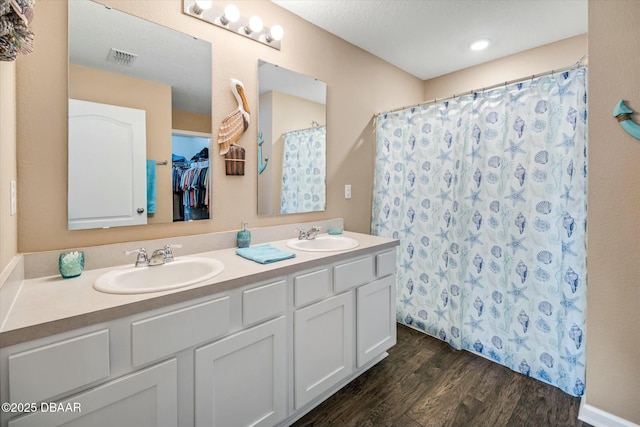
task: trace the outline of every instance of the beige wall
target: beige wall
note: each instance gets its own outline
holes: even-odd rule
[[[69,85],[68,92],[70,98],[144,110],[146,114],[146,158],[151,159],[171,161],[172,141],[171,136],[171,87],[160,83],[134,78],[119,74],[72,64],[69,67]],[[156,213],[148,215],[148,224],[173,222],[172,173],[170,166],[158,166],[156,172],[157,191],[156,202]]]
[[[587,34],[583,34],[503,58],[425,81],[424,90],[424,99],[429,101],[438,98],[447,98],[457,94],[461,94],[487,87],[500,83],[569,66],[581,59],[587,52]]]
[[[177,110],[172,110],[172,128],[176,130],[184,130],[194,132],[207,133],[211,134],[212,130],[211,116],[209,115]]]
[[[16,88],[15,80],[16,76],[15,62],[6,62],[0,61],[0,271],[1,273],[17,253],[17,215],[10,216],[10,180],[17,180],[16,161]]]
[[[640,425],[640,167],[640,141],[627,134],[612,117],[613,106],[622,98],[632,110],[640,111],[640,25],[640,3],[636,0],[589,0],[589,116],[588,187],[588,255],[587,354],[586,403]],[[640,124],[640,117],[635,113],[633,120]]]
[[[268,1],[243,1],[238,5],[243,16],[260,15],[268,25],[278,23],[286,30],[281,52],[183,14],[181,0],[153,1],[109,0],[102,3],[212,42],[213,48],[213,116],[214,136],[222,119],[237,106],[227,83],[232,76],[244,83],[252,115],[251,126],[239,142],[246,150],[246,176],[227,177],[224,173],[224,163],[215,146],[212,152],[213,183],[212,220],[189,223],[163,224],[95,230],[68,231],[66,226],[67,96],[67,3],[63,1],[39,2],[33,26],[37,38],[35,52],[18,62],[18,116],[19,224],[18,249],[23,252],[48,250],[239,229],[241,218],[254,227],[344,216],[346,229],[363,232],[369,232],[375,140],[371,126],[373,112],[418,102],[422,99],[422,81],[314,26]],[[257,175],[257,67],[258,58],[324,81],[328,83],[328,210],[322,213],[300,214],[281,217],[258,217],[256,199]],[[345,201],[343,189],[346,183],[353,186],[353,198]]]

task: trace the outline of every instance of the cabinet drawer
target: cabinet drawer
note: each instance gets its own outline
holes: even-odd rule
[[[243,325],[247,326],[285,313],[286,309],[286,281],[279,281],[254,288],[243,292],[242,309]]]
[[[296,276],[294,279],[294,292],[295,306],[299,307],[324,298],[332,294],[328,269],[323,269],[321,270],[312,272],[307,274]]]
[[[56,411],[48,410],[35,412],[10,420],[7,427],[89,426],[94,427],[128,426],[143,427],[177,427],[177,362],[175,358],[155,366],[132,373],[70,397],[60,402],[58,407],[66,409]],[[46,407],[54,409],[53,405]]]
[[[379,278],[384,277],[388,275],[395,274],[396,270],[396,250],[394,250],[382,253],[376,256],[376,276]]]
[[[11,402],[35,402],[42,401],[109,376],[109,331],[105,329],[99,331],[16,354],[9,357],[9,394]]]
[[[334,292],[339,293],[368,282],[375,278],[374,257],[368,257],[336,266],[334,268]]]
[[[134,367],[175,353],[189,347],[220,336],[228,332],[230,327],[230,303],[229,296],[142,320],[132,323],[132,359]]]

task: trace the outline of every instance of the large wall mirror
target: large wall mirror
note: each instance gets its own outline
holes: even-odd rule
[[[68,1],[69,13],[69,94],[68,229],[83,229],[209,219],[211,202],[209,156],[211,140],[212,50],[210,43],[88,0]]]
[[[318,80],[261,60],[258,65],[259,94],[258,173],[258,215],[274,215],[322,211],[326,210],[326,83]]]

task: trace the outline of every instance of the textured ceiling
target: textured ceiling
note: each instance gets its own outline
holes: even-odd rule
[[[88,0],[74,0],[69,2],[69,62],[84,66],[165,84],[172,87],[172,102],[175,109],[211,115],[211,44],[188,35]],[[138,55],[132,66],[128,67],[109,62],[107,58],[111,47]]]
[[[422,79],[428,79],[587,32],[587,0],[326,0],[271,0],[276,4],[312,23]],[[478,38],[489,38],[493,43],[485,51],[473,52],[468,49],[469,44]],[[292,36],[296,29],[290,29],[287,33]]]

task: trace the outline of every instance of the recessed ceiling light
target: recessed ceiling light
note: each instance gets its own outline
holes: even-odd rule
[[[474,42],[469,46],[471,50],[478,51],[485,49],[489,46],[490,42],[490,40],[486,39],[481,39]]]

